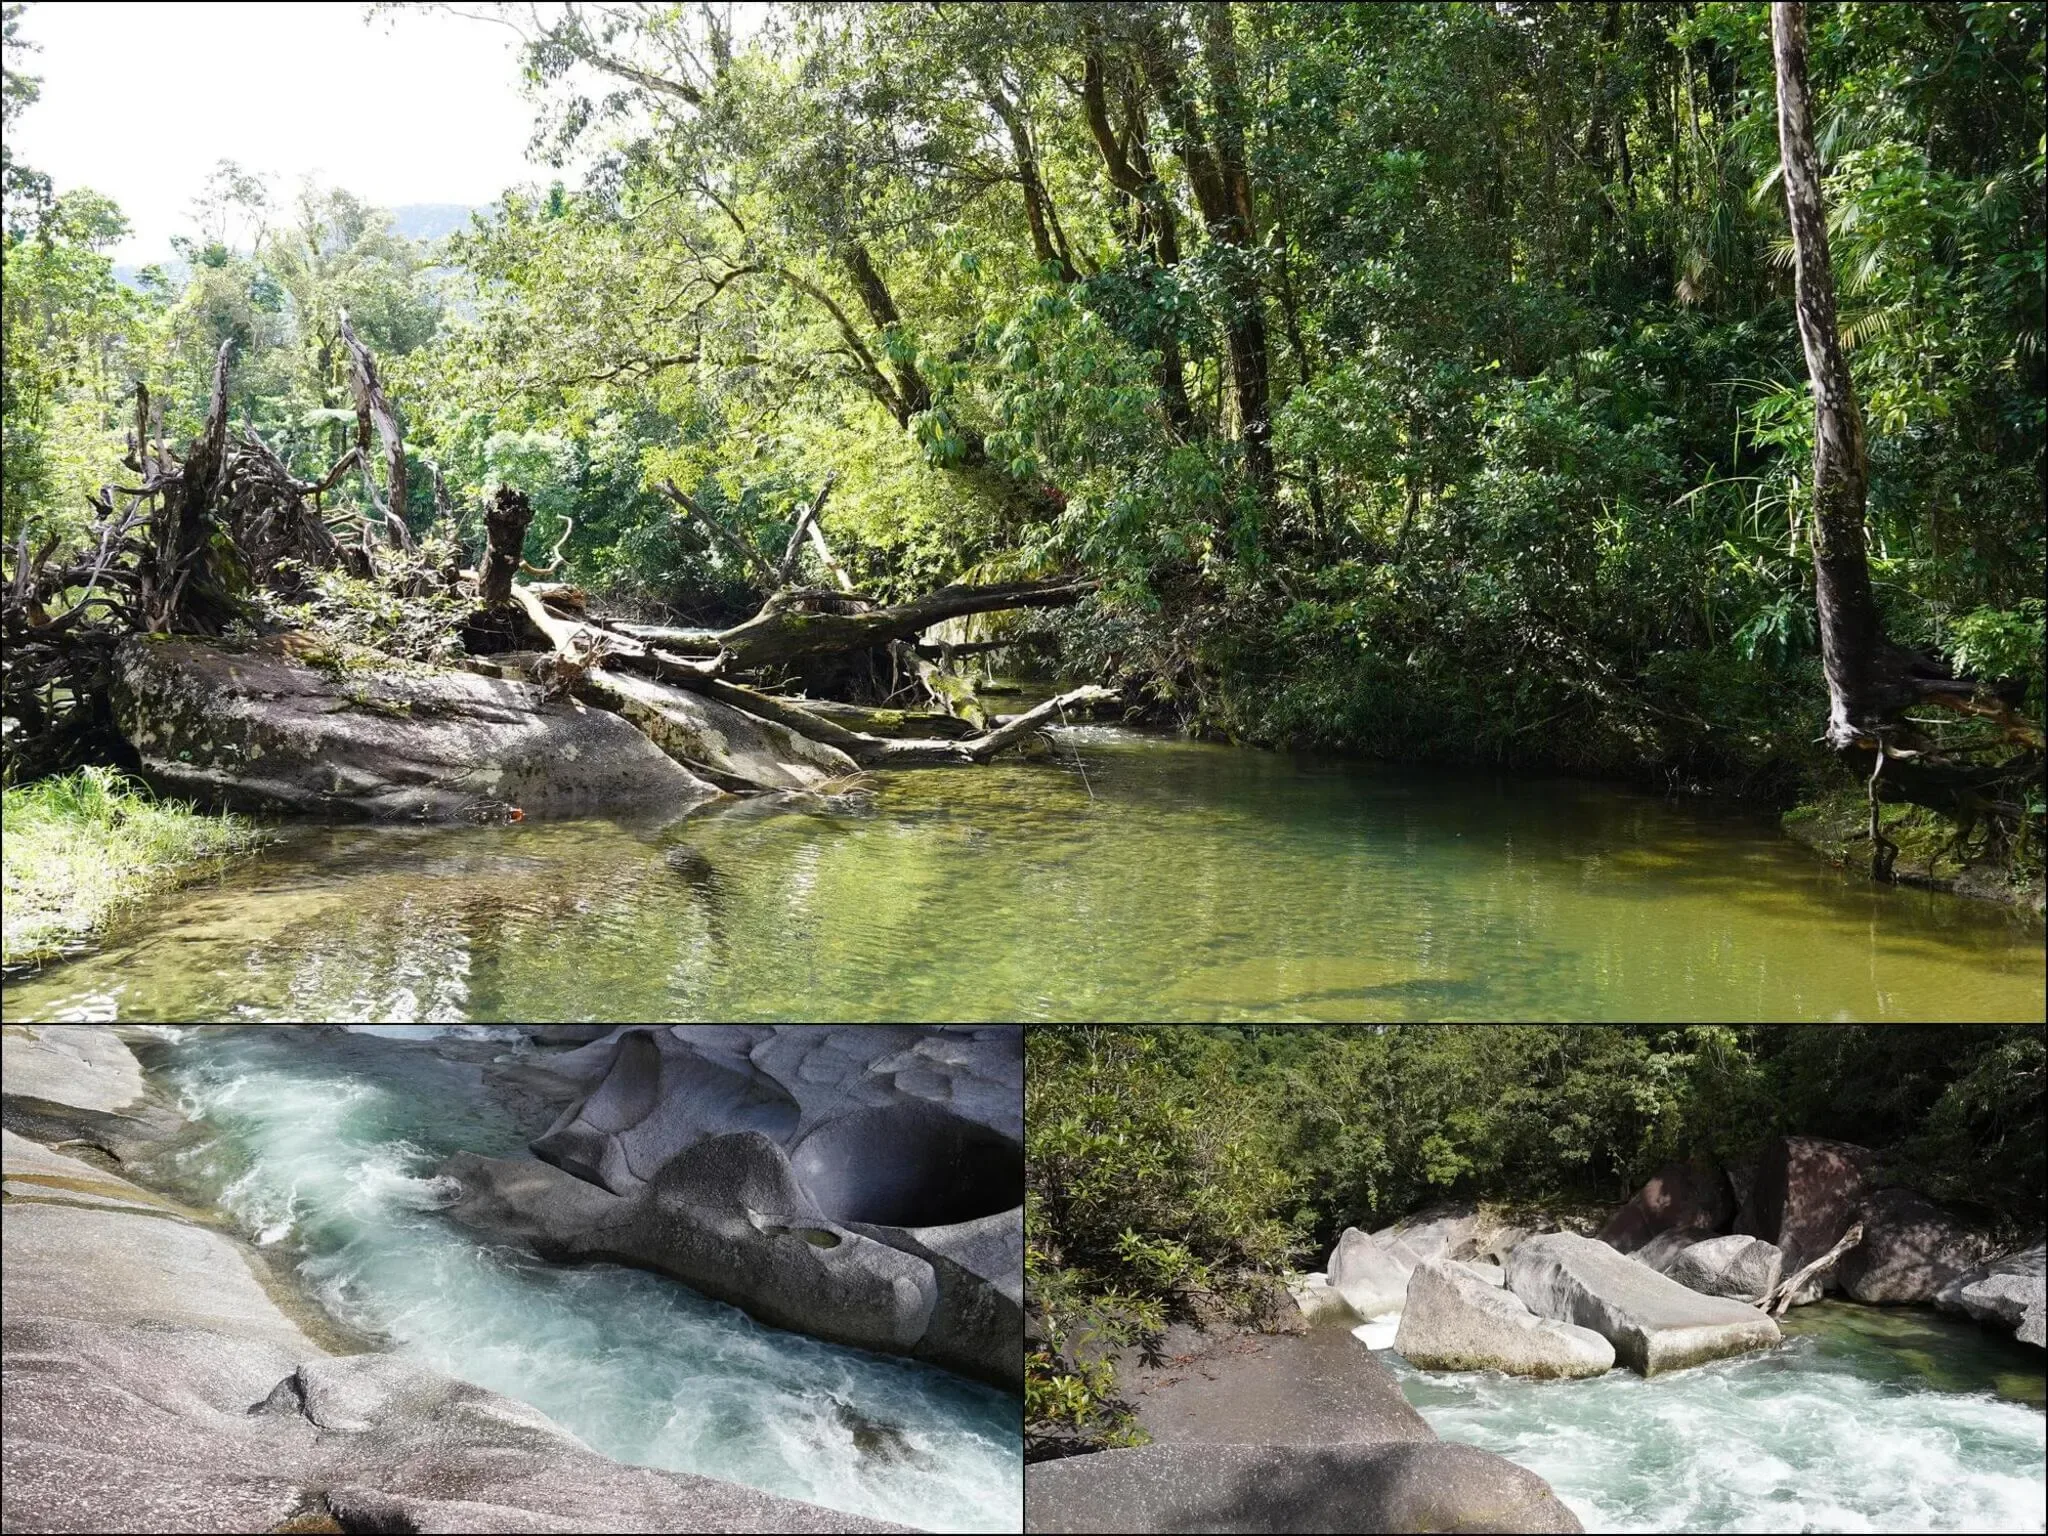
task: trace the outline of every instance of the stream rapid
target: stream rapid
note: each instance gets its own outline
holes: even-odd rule
[[[1971,1323],[1921,1308],[1877,1308],[1825,1301],[1787,1314],[1781,1346],[1649,1379],[1622,1368],[1578,1382],[1531,1381],[1490,1372],[1420,1372],[1391,1350],[1381,1354],[1409,1400],[1443,1439],[1478,1445],[1542,1475],[1590,1532],[2041,1532],[2048,1517],[2041,1352]]]
[[[456,1193],[431,1171],[453,1151],[524,1156],[524,1136],[481,1091],[478,1058],[514,1047],[513,1032],[466,1029],[445,1055],[431,1026],[337,1029],[161,1030],[154,1063],[203,1131],[159,1156],[156,1179],[218,1205],[256,1245],[286,1258],[327,1315],[364,1341],[535,1406],[592,1447],[623,1461],[718,1478],[917,1528],[1010,1532],[1021,1528],[1021,1411],[1016,1397],[928,1366],[775,1330],[664,1277],[612,1265],[555,1266],[486,1242],[437,1213]]]
[[[177,893],[113,934],[102,951],[6,985],[5,1013],[20,1020],[876,1020],[1744,1020],[2043,1019],[2043,927],[2039,917],[1830,869],[1760,816],[1606,785],[1388,768],[1332,757],[1279,754],[1087,726],[1062,730],[1051,760],[872,774],[873,796],[809,815],[768,800],[721,801],[667,825],[588,820],[482,828],[306,827],[216,884]]]

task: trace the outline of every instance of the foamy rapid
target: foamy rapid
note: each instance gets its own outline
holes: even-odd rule
[[[431,1171],[456,1147],[507,1156],[524,1150],[517,1133],[488,1107],[453,1096],[454,1069],[428,1051],[353,1044],[337,1052],[262,1026],[179,1042],[171,1069],[187,1113],[217,1126],[222,1138],[187,1154],[186,1167],[258,1242],[302,1251],[300,1270],[328,1310],[343,1321],[438,1369],[535,1405],[588,1444],[622,1460],[718,1477],[905,1525],[960,1531],[1018,1530],[1022,1491],[1019,1413],[1014,1397],[919,1364],[830,1345],[763,1325],[662,1277],[612,1266],[556,1267],[481,1242],[437,1213],[458,1191]]]
[[[1827,1356],[1818,1337],[1791,1337],[1774,1351],[1722,1361],[1649,1380],[1623,1369],[1580,1382],[1531,1382],[1489,1373],[1419,1373],[1396,1353],[1380,1357],[1400,1376],[1409,1398],[1442,1438],[1482,1446],[1543,1475],[1591,1532],[2041,1532],[2044,1528],[2044,1418],[2040,1409],[1984,1392],[1944,1392],[1868,1377]]]

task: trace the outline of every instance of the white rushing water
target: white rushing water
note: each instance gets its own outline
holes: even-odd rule
[[[1021,1410],[1015,1397],[917,1363],[831,1345],[763,1325],[665,1278],[616,1266],[555,1267],[477,1239],[436,1213],[456,1193],[429,1175],[456,1148],[509,1156],[524,1150],[516,1130],[472,1090],[474,1074],[425,1050],[436,1030],[369,1029],[381,1042],[261,1026],[173,1040],[170,1072],[188,1114],[216,1126],[221,1137],[184,1153],[181,1176],[204,1186],[258,1243],[302,1253],[300,1271],[336,1318],[437,1369],[535,1405],[594,1448],[625,1461],[716,1477],[911,1526],[962,1531],[1013,1531],[1021,1528]]]
[[[1545,1477],[1591,1532],[2041,1532],[2048,1520],[2043,1411],[1990,1390],[1937,1390],[1925,1384],[1931,1349],[1969,1356],[2004,1349],[2004,1359],[2031,1373],[2038,1393],[2040,1365],[2013,1353],[2026,1347],[1979,1337],[1979,1329],[1928,1315],[1909,1324],[1923,1334],[1905,1348],[1836,1331],[1790,1336],[1776,1350],[1730,1359],[1647,1380],[1624,1368],[1581,1382],[1534,1382],[1488,1372],[1422,1373],[1391,1351],[1380,1356],[1440,1437],[1489,1449]],[[1979,1361],[1978,1377],[1997,1380],[2003,1364]]]

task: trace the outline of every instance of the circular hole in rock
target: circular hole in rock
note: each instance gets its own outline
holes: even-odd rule
[[[791,1158],[791,1170],[824,1215],[843,1222],[893,1226],[942,1226],[971,1220],[1016,1207],[1022,1200],[1023,1161],[1021,1145],[997,1132],[938,1109],[913,1104],[860,1110],[818,1127],[797,1146]]]

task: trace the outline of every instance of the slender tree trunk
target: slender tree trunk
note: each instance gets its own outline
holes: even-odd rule
[[[1795,253],[1797,317],[1816,409],[1812,515],[1809,521],[1821,645],[1830,701],[1827,740],[1837,750],[1879,742],[1886,710],[1879,678],[1880,625],[1869,577],[1864,530],[1867,478],[1863,425],[1837,326],[1835,291],[1807,87],[1805,6],[1776,0],[1772,12],[1783,177]]]

